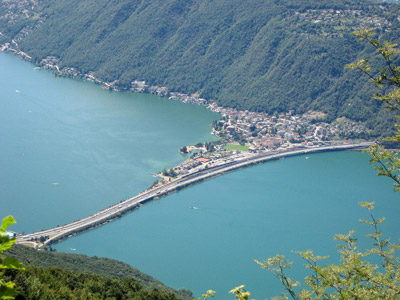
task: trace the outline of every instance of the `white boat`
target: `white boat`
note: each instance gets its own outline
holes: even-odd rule
[[[17,90],[16,89],[16,93],[21,93],[21,91]]]
[[[192,209],[198,210],[199,208],[194,206],[190,206],[191,210]]]

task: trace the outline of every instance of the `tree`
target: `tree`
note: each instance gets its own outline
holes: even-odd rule
[[[306,268],[313,272],[305,278],[306,289],[299,290],[300,283],[287,276],[287,272],[293,264],[280,255],[261,261],[255,260],[261,267],[268,270],[280,280],[285,289],[293,299],[400,299],[400,258],[396,253],[400,249],[400,245],[393,243],[387,238],[383,238],[379,225],[384,222],[384,218],[376,219],[371,212],[374,207],[374,202],[361,202],[360,205],[370,211],[370,220],[359,220],[372,227],[372,233],[366,235],[373,240],[373,247],[364,251],[358,249],[357,240],[354,236],[354,230],[346,234],[338,234],[334,238],[341,242],[338,246],[341,257],[340,263],[320,267],[319,263],[328,257],[317,256],[310,250],[303,252],[296,252],[306,263]],[[400,52],[397,45],[386,41],[382,43],[378,40],[373,38],[374,34],[371,28],[354,33],[359,39],[367,42],[374,47],[384,62],[384,66],[376,70],[372,68],[367,59],[362,59],[357,62],[346,66],[348,68],[362,70],[383,92],[376,94],[374,98],[384,102],[387,108],[396,113],[396,117],[400,120],[400,67],[395,64]],[[378,171],[378,176],[387,176],[393,180],[395,192],[400,190],[400,153],[386,150],[380,145],[374,145],[367,150],[371,156],[370,161]],[[384,139],[400,146],[400,125],[396,124],[397,130],[395,136]],[[377,255],[379,259],[379,264],[370,261],[371,255]],[[285,294],[275,299],[288,299]]]
[[[169,173],[169,177],[173,177],[173,178],[177,177],[177,174],[173,168],[171,169],[170,169]]]
[[[400,54],[400,49],[397,48],[398,44],[394,44],[387,41],[382,43],[378,40],[373,38],[375,34],[372,29],[365,29],[354,33],[359,39],[367,42],[375,48],[384,61],[384,66],[377,71],[372,68],[367,59],[364,58],[355,63],[347,65],[348,68],[360,70],[368,76],[372,82],[382,89],[382,93],[377,93],[374,98],[384,102],[387,108],[397,114],[396,117],[400,121],[400,67],[395,64]],[[384,150],[383,146],[379,145],[374,145],[369,150],[371,157],[370,162],[375,164],[379,176],[386,176],[390,178],[394,181],[394,191],[400,191],[400,157],[398,152]],[[400,145],[400,124],[395,124],[397,130],[395,135],[384,140],[395,144]]]
[[[278,255],[263,261],[254,261],[261,266],[274,274],[281,282],[285,289],[293,299],[400,299],[400,273],[399,256],[395,255],[400,248],[399,244],[390,244],[388,238],[383,238],[379,226],[385,218],[377,219],[370,213],[371,220],[360,220],[373,228],[372,233],[366,235],[373,240],[373,247],[364,251],[360,251],[353,230],[346,234],[337,234],[334,239],[343,242],[337,246],[341,255],[340,263],[320,267],[319,262],[329,257],[316,256],[312,250],[301,252],[296,252],[306,263],[306,268],[313,272],[305,278],[305,283],[308,287],[298,292],[299,282],[294,280],[287,276],[286,271],[290,269],[292,262],[286,260],[284,256]],[[376,254],[380,260],[380,265],[373,263],[367,259]],[[362,202],[361,205],[370,211],[374,208],[374,203]],[[283,294],[279,299],[288,299]]]
[[[187,154],[188,153],[187,146],[184,146],[180,148],[180,152],[184,154]]]
[[[0,228],[0,299],[13,299],[17,294],[14,289],[14,284],[10,281],[6,281],[3,279],[4,271],[7,269],[23,269],[23,265],[15,258],[8,258],[10,257],[4,258],[1,253],[10,249],[17,239],[11,238],[7,236],[7,228],[12,224],[16,223],[12,216],[9,216],[3,219],[2,224]]]
[[[284,256],[279,254],[271,258],[262,261],[254,260],[260,267],[269,271],[279,280],[292,299],[400,299],[400,257],[398,253],[400,245],[396,243],[391,243],[389,238],[383,238],[379,225],[384,222],[385,218],[376,219],[372,213],[374,202],[361,202],[360,205],[369,211],[369,220],[360,219],[360,221],[372,227],[372,232],[366,235],[374,242],[372,248],[362,251],[358,248],[358,242],[352,230],[347,234],[337,234],[334,239],[339,241],[340,263],[321,266],[320,262],[329,257],[315,255],[312,250],[301,252],[296,252],[305,262],[306,267],[312,274],[304,278],[306,287],[300,290],[300,283],[287,275],[287,271],[291,268],[293,262],[286,260]],[[384,62],[384,66],[376,70],[371,67],[365,58],[346,66],[348,68],[361,70],[381,89],[382,93],[377,93],[374,98],[384,102],[387,108],[396,113],[396,118],[400,120],[400,66],[395,65],[400,55],[400,51],[395,44],[386,41],[382,43],[378,39],[373,39],[374,34],[372,29],[366,29],[354,33],[359,39],[367,42],[374,47]],[[393,179],[395,192],[400,191],[400,161],[399,152],[386,150],[382,145],[374,145],[367,150],[371,156],[370,162],[377,170],[379,176],[385,176]],[[250,293],[244,290],[244,286],[240,286],[230,291],[240,300],[248,299]],[[400,124],[395,124],[397,129],[395,135],[384,139],[384,141],[389,141],[400,147]],[[284,292],[281,296],[272,299],[289,299]],[[372,255],[377,256],[380,262],[369,260]]]
[[[162,171],[162,175],[165,176],[169,176],[169,175],[168,171],[164,168]]]

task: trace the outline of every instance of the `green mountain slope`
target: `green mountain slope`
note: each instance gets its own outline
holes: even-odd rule
[[[74,67],[83,73],[94,71],[99,78],[108,81],[119,80],[117,84],[121,89],[129,89],[132,80],[144,80],[151,85],[166,86],[171,90],[190,94],[197,93],[205,98],[216,100],[220,105],[252,110],[269,112],[294,110],[301,113],[310,109],[327,112],[330,119],[345,116],[355,120],[368,121],[370,126],[384,127],[387,119],[376,101],[370,99],[371,89],[365,80],[359,80],[359,74],[344,70],[344,66],[363,54],[368,54],[349,32],[358,28],[375,26],[384,38],[395,40],[400,36],[399,5],[345,0],[326,1],[262,0],[120,0],[116,1],[100,0],[40,0],[35,8],[36,14],[45,17],[43,23],[19,40],[19,47],[38,62],[48,56],[55,56],[60,59],[62,66]],[[5,24],[8,39],[12,39],[19,26],[17,21],[13,26]],[[25,22],[33,22],[31,18],[26,18]],[[372,113],[378,117],[371,120]]]
[[[92,292],[96,290],[102,293],[103,296],[108,293],[110,298],[113,299],[108,285],[113,285],[114,295],[123,294],[130,299],[192,299],[190,291],[183,289],[178,292],[166,286],[159,281],[122,262],[116,260],[105,258],[89,257],[85,255],[43,251],[39,251],[20,245],[15,245],[10,250],[5,253],[5,256],[18,258],[23,264],[27,266],[28,272],[9,272],[9,276],[17,283],[18,290],[23,292],[24,295],[29,295],[30,289],[34,288],[32,284],[36,284],[41,287],[44,293],[50,294],[58,289],[66,290],[66,294],[74,295],[75,299],[80,299],[80,293]],[[93,299],[103,299],[101,296]],[[63,300],[68,298],[63,297],[59,295]],[[93,286],[93,281],[98,282]],[[122,298],[115,297],[118,299],[126,299]]]

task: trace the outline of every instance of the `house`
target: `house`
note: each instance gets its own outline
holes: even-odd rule
[[[203,157],[198,157],[200,158],[196,158],[196,160],[202,163],[206,163],[210,161],[211,160]]]

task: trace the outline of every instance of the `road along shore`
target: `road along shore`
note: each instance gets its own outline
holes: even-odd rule
[[[57,227],[41,231],[23,235],[17,235],[17,243],[22,244],[36,248],[45,248],[52,243],[68,238],[86,231],[106,224],[114,219],[118,218],[134,209],[138,208],[144,203],[153,199],[162,197],[176,191],[188,186],[231,171],[264,162],[292,156],[330,151],[339,151],[365,148],[372,145],[374,142],[361,142],[310,148],[292,149],[287,151],[277,152],[270,152],[256,153],[247,157],[225,162],[184,175],[162,185],[151,188],[133,197],[118,203],[82,219]]]

